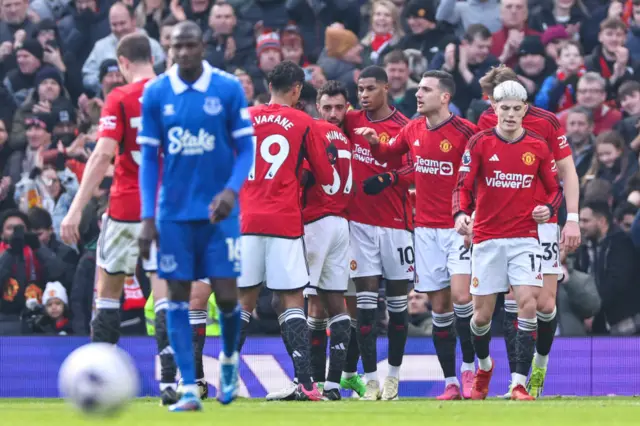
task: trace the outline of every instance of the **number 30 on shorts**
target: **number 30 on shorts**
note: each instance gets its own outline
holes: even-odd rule
[[[405,263],[409,265],[410,265],[414,264],[415,258],[413,247],[409,246],[405,248],[401,247],[397,248],[401,265],[405,265]]]

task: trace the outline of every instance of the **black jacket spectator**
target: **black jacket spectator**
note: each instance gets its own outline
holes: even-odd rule
[[[70,305],[73,313],[72,326],[73,332],[78,335],[89,335],[95,284],[96,272],[96,255],[97,239],[89,243],[85,244],[83,253],[79,261],[76,269],[72,287],[70,294]]]
[[[113,2],[110,0],[96,0],[95,8],[85,8],[78,10],[73,4],[69,6],[71,11],[58,23],[59,33],[62,40],[64,51],[73,54],[78,64],[84,64],[95,44],[99,40],[107,36],[111,33],[108,17],[110,7]]]
[[[560,335],[565,336],[585,336],[587,333],[584,324],[584,320],[595,316],[600,310],[601,304],[601,300],[596,286],[594,277],[587,273],[575,270],[572,264],[567,264],[564,273],[564,277],[561,283],[558,284],[557,295],[557,302],[558,324]]]
[[[581,226],[586,242],[577,250],[575,268],[580,271],[588,273],[595,277],[596,284],[602,303],[600,312],[593,321],[593,333],[628,334],[617,327],[640,313],[640,287],[637,283],[639,269],[638,253],[630,237],[613,224],[609,204],[601,202],[587,203],[581,210]],[[631,335],[640,331],[634,330]]]

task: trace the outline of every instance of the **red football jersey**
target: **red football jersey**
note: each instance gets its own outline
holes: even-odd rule
[[[326,152],[326,147],[318,133],[314,120],[306,114],[293,108],[281,105],[273,104],[249,108],[255,132],[255,160],[247,180],[240,191],[241,221],[241,232],[245,235],[260,235],[290,238],[298,238],[304,234],[300,198],[300,180],[302,160],[307,158],[318,185],[331,185],[333,181],[333,170]]]
[[[549,148],[552,153],[555,160],[559,161],[572,155],[571,149],[569,145],[565,134],[565,130],[557,119],[556,115],[541,108],[529,105],[522,124],[525,129],[538,134],[547,142]],[[492,107],[481,114],[478,123],[479,130],[483,130],[495,127],[497,124],[497,117]],[[536,199],[540,202],[544,202],[548,195],[542,191],[542,186],[540,186],[540,192],[536,195]],[[557,214],[548,222],[551,223],[557,223]]]
[[[544,139],[537,135],[526,130],[517,141],[507,141],[501,138],[493,128],[481,132],[472,137],[463,156],[458,178],[458,183],[453,194],[453,215],[462,212],[471,215],[474,203],[472,194],[476,194],[473,243],[479,243],[488,239],[531,237],[537,238],[538,225],[532,217],[532,211],[540,203],[535,200],[539,185],[543,187],[548,196],[546,203],[552,206],[554,213],[562,202],[562,193],[557,178],[555,161]]]
[[[309,188],[305,189],[303,196],[303,220],[305,225],[330,215],[343,217],[347,218],[346,211],[353,194],[353,180],[351,160],[351,144],[340,128],[326,121],[317,120],[315,124],[320,135],[326,144],[333,143],[337,149],[338,155],[336,162],[333,166],[333,183],[329,185],[321,185],[315,184]]]
[[[355,129],[362,127],[369,127],[375,129],[382,143],[387,144],[410,121],[395,108],[391,114],[383,120],[371,121],[365,111],[349,111],[345,118],[345,131],[352,143],[353,156],[352,160],[353,176],[354,183],[357,187],[356,192],[349,206],[348,212],[349,220],[361,223],[380,227],[413,230],[413,224],[408,189],[413,177],[407,178],[405,173],[398,173],[399,179],[397,183],[376,195],[367,195],[362,191],[363,181],[372,176],[383,173],[402,169],[406,166],[412,166],[410,153],[402,157],[398,157],[381,164],[373,157],[369,143],[361,136],[355,134]],[[411,168],[403,170],[410,172]]]
[[[133,222],[140,221],[140,194],[138,176],[141,155],[136,141],[138,128],[140,124],[141,107],[140,102],[144,87],[148,80],[146,79],[113,89],[106,98],[101,114],[98,132],[98,139],[104,137],[116,140],[119,144],[119,148],[116,154],[113,181],[110,191],[110,197],[108,211],[108,216],[118,221]]]
[[[401,130],[391,144],[380,144],[372,146],[372,153],[378,160],[383,161],[411,152],[415,166],[416,208],[416,215],[415,222],[416,226],[432,228],[454,228],[454,223],[451,214],[451,195],[457,183],[457,173],[463,153],[469,140],[477,131],[476,126],[462,118],[452,115],[448,119],[436,126],[429,128],[424,117],[413,120]]]

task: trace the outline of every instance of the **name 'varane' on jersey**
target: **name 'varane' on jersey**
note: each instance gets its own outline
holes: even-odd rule
[[[469,140],[477,130],[475,126],[465,119],[452,115],[448,119],[436,126],[429,128],[424,117],[414,119],[400,131],[390,144],[378,144],[372,146],[372,153],[379,161],[385,161],[411,152],[415,166],[416,208],[415,226],[430,228],[450,229],[454,227],[453,219],[451,215],[451,195],[457,183],[457,176],[462,156]]]
[[[248,178],[240,193],[241,217],[241,234],[246,235],[256,235],[286,238],[298,238],[304,235],[300,197],[300,178],[303,159],[307,159],[317,183],[321,185],[331,185],[333,181],[333,171],[326,152],[326,148],[312,118],[303,112],[284,105],[272,104],[248,108],[255,131],[255,161]]]
[[[115,88],[106,98],[99,123],[98,138],[105,137],[117,141],[119,148],[116,154],[113,181],[110,191],[110,196],[108,212],[109,217],[122,222],[140,222],[140,192],[138,178],[140,159],[140,152],[136,141],[141,119],[141,112],[140,99],[148,79]]]
[[[566,137],[564,129],[554,114],[533,105],[528,105],[526,114],[523,118],[522,126],[527,130],[541,136],[546,142],[555,160],[559,161],[571,156],[572,152]],[[496,127],[498,119],[492,106],[480,115],[478,122],[478,130],[484,130]],[[539,191],[536,195],[536,200],[543,204],[549,195],[544,192],[544,188],[540,186]],[[550,219],[548,223],[557,223],[557,214]]]
[[[368,225],[390,228],[413,230],[413,220],[411,206],[408,191],[409,186],[413,181],[413,174],[404,175],[398,172],[398,183],[376,195],[367,195],[362,192],[363,181],[375,175],[402,169],[408,166],[412,167],[411,155],[392,159],[383,163],[377,162],[371,152],[371,147],[364,137],[355,134],[355,129],[362,127],[369,127],[375,130],[379,137],[380,143],[387,144],[410,121],[395,108],[389,116],[381,120],[371,121],[366,111],[349,111],[345,118],[345,130],[352,143],[353,158],[352,159],[353,177],[355,184],[360,192],[354,197],[349,207],[349,220]]]
[[[315,184],[303,191],[303,219],[305,225],[328,216],[338,216],[347,219],[347,209],[354,193],[353,184],[353,174],[351,162],[352,153],[350,141],[340,128],[326,121],[316,119],[315,123],[319,134],[327,144],[334,144],[337,150],[338,156],[336,162],[333,166],[333,180],[331,185],[321,185]],[[304,167],[311,171],[306,161]]]
[[[213,198],[228,186],[238,192],[246,176],[232,176],[236,159],[235,141],[254,134],[241,85],[236,78],[203,62],[203,74],[195,83],[188,85],[178,76],[178,67],[174,66],[146,86],[143,98],[142,128],[139,133],[138,143],[161,147],[163,158],[162,181],[159,194],[157,219],[175,222],[209,220],[209,206]],[[146,202],[143,196],[143,217],[155,217],[155,204]],[[237,204],[231,216],[239,214]]]
[[[464,154],[459,171],[458,182],[453,194],[453,216],[462,211],[470,216],[474,207],[474,192],[477,198],[475,205],[475,219],[473,229],[473,242],[476,244],[489,239],[538,237],[538,225],[532,217],[533,209],[540,204],[548,204],[555,213],[561,204],[562,194],[557,178],[555,162],[546,142],[541,137],[526,130],[517,141],[506,141],[498,135],[495,129],[487,129],[472,137]],[[545,191],[549,195],[543,203],[537,202],[535,198],[539,186],[543,186]]]

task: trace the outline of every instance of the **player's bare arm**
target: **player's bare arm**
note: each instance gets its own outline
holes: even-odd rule
[[[112,161],[118,146],[118,142],[112,138],[102,137],[98,141],[94,150],[88,160],[84,174],[77,193],[71,205],[67,214],[61,224],[61,239],[67,244],[76,244],[79,240],[79,226],[84,208],[92,197],[95,190],[103,179],[107,172]]]
[[[567,220],[562,230],[560,241],[560,245],[568,252],[573,252],[581,245],[581,234],[578,222],[579,218],[578,214],[579,208],[579,190],[580,186],[578,177],[573,158],[571,155],[561,160],[557,161],[558,175],[562,181],[567,208]]]

